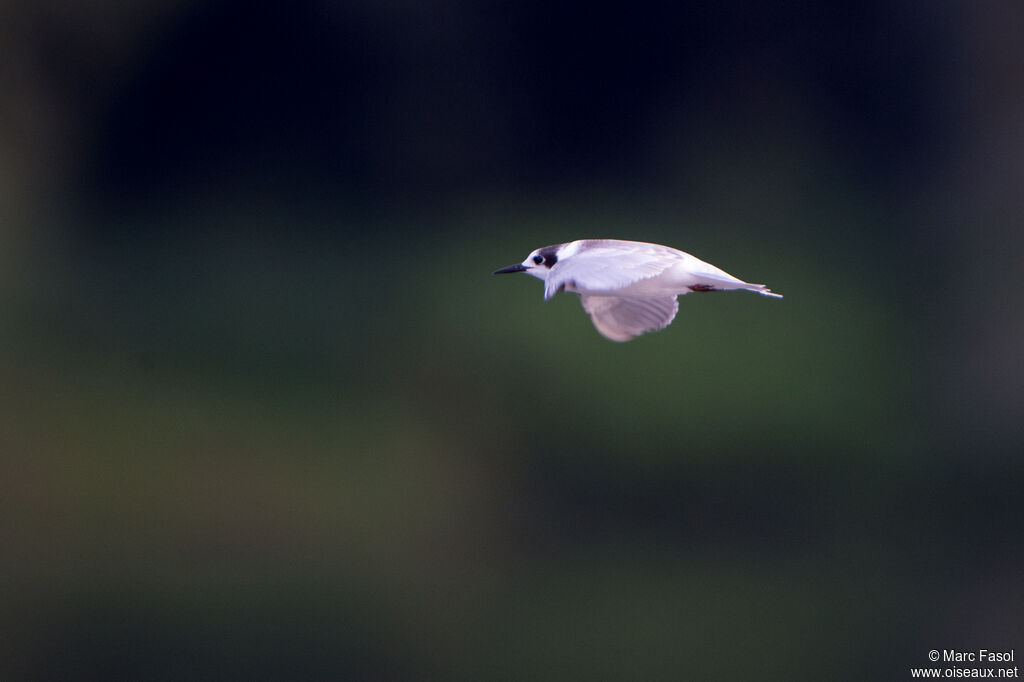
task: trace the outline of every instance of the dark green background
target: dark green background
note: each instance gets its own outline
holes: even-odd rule
[[[1023,473],[1024,318],[1021,314],[1024,81],[1020,4],[915,2],[759,3],[338,2],[0,3],[0,538],[0,676],[7,680],[356,679],[907,679],[931,649],[1024,649]],[[540,246],[590,236],[664,242],[786,295],[780,302],[740,293],[684,297],[672,327],[621,346],[599,337],[571,294],[543,302],[540,282],[488,274]]]

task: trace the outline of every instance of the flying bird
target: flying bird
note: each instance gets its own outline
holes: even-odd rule
[[[763,285],[744,282],[716,267],[682,251],[659,244],[608,239],[589,239],[548,246],[534,250],[523,262],[496,270],[493,274],[524,272],[545,281],[545,301],[564,290],[579,294],[581,303],[599,333],[612,341],[625,342],[647,332],[663,329],[673,321],[678,309],[677,296],[693,292],[745,290],[776,298],[783,298]]]

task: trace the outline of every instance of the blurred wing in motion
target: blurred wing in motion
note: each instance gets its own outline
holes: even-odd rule
[[[594,325],[601,334],[612,341],[623,342],[647,332],[662,329],[671,323],[679,309],[676,296],[660,298],[634,298],[607,296],[582,295],[580,299],[584,310],[589,314]]]

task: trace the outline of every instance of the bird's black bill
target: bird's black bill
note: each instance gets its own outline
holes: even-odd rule
[[[521,272],[527,270],[525,266],[521,264],[517,264],[509,266],[496,270],[491,274],[505,274],[510,273]]]

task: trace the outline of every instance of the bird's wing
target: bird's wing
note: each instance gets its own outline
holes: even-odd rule
[[[583,291],[612,293],[638,281],[657,276],[686,256],[679,251],[661,245],[613,240],[590,240],[582,242],[580,251],[570,257],[560,261],[553,266],[546,280],[545,299],[549,299],[567,286]]]
[[[634,298],[607,296],[581,295],[580,300],[585,311],[589,314],[594,325],[601,334],[612,341],[623,342],[647,332],[664,328],[672,322],[678,310],[678,303],[675,296],[658,298]]]

